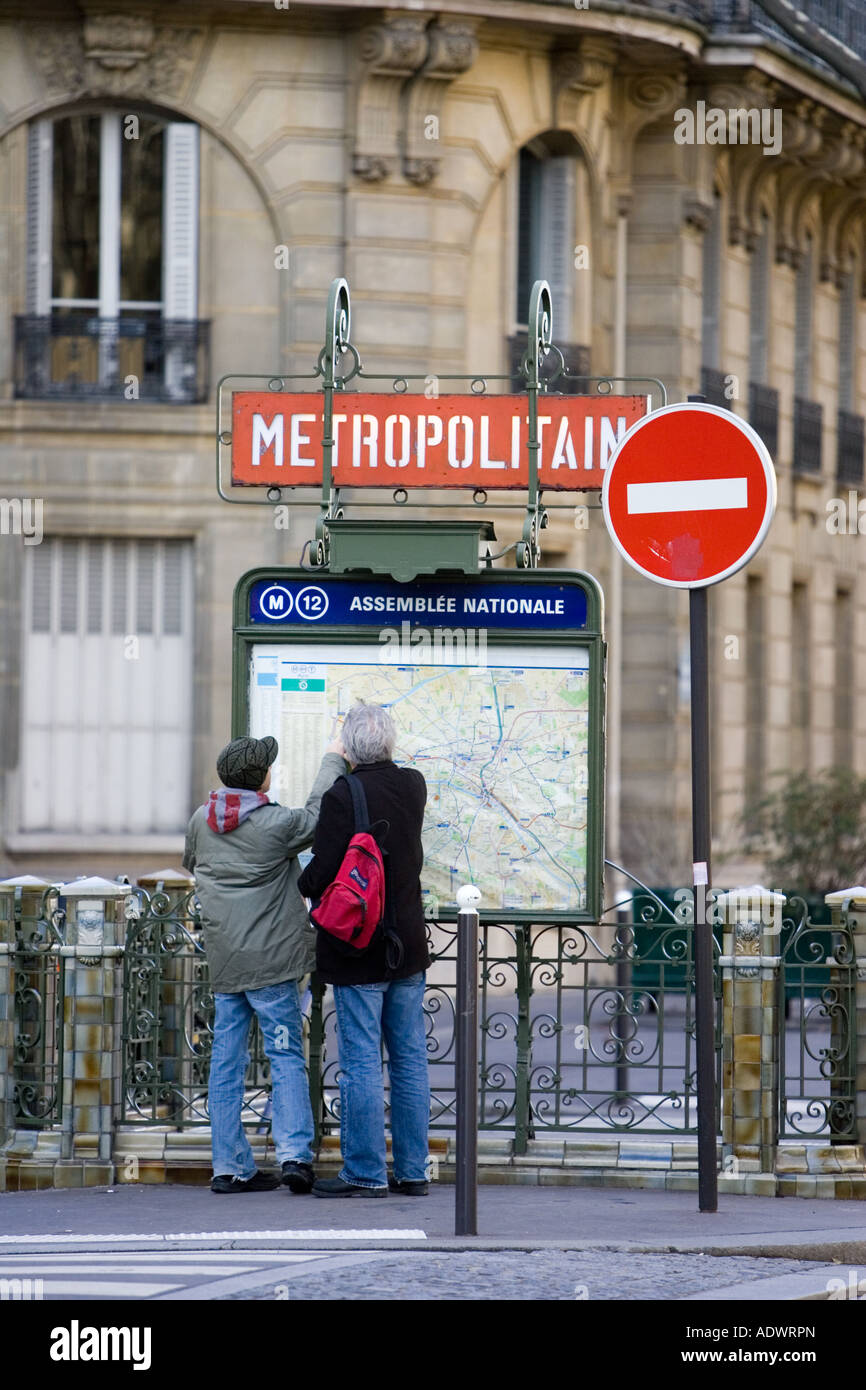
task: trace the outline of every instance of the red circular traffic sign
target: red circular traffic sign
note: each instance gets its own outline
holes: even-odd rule
[[[714,584],[736,572],[756,553],[768,531],[776,506],[776,476],[768,450],[753,428],[727,410],[710,404],[686,403],[662,407],[630,427],[608,462],[602,493],[603,513],[610,535],[625,559],[644,576],[671,587],[696,588]]]

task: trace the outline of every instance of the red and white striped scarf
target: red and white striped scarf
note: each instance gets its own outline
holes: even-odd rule
[[[214,831],[221,834],[227,833],[237,828],[250,814],[261,806],[269,804],[269,798],[264,793],[248,789],[222,788],[209,793],[207,824]]]

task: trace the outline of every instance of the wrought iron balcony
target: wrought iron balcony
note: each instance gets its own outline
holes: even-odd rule
[[[837,477],[840,483],[862,484],[864,480],[864,417],[843,410],[839,410],[838,415]]]
[[[726,395],[726,385],[728,381],[726,374],[712,367],[702,366],[700,392],[706,399],[707,403],[728,409],[732,409],[732,401],[730,396]]]
[[[794,397],[794,435],[793,468],[796,474],[820,474],[822,465],[822,437],[823,409],[820,403],[807,400],[800,397]]]
[[[88,313],[66,313],[47,316],[22,315],[15,318],[15,397],[25,399],[118,401],[131,400],[184,404],[203,403],[208,393],[209,322],[168,320],[157,317],[125,315],[114,320]]]
[[[591,370],[589,346],[567,343],[555,343],[563,355],[566,372],[551,383],[551,390],[564,394],[588,394],[591,388],[588,379]],[[511,387],[515,393],[525,390],[526,382],[521,370],[521,363],[528,346],[528,335],[526,330],[520,330],[507,339],[508,348],[509,370],[512,379]],[[542,380],[555,373],[560,364],[558,355],[551,352],[540,371]]]
[[[776,389],[756,382],[749,382],[749,422],[764,442],[772,458],[776,459],[778,447],[779,394]]]

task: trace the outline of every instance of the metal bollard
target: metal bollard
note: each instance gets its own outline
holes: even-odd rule
[[[478,1057],[477,981],[479,919],[477,908],[481,895],[474,885],[465,885],[458,890],[456,1009],[456,1168],[455,1235],[477,1235]]]

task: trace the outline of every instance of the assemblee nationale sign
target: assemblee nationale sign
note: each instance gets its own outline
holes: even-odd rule
[[[335,399],[333,419],[333,477],[339,486],[527,489],[528,482],[528,417],[526,396],[451,395],[430,399],[422,396],[339,393]],[[281,393],[243,391],[233,393],[232,476],[233,484],[295,487],[322,483],[323,394]],[[629,427],[650,411],[647,396],[540,396],[538,401],[539,481],[543,489],[582,491],[602,488],[606,464]]]

